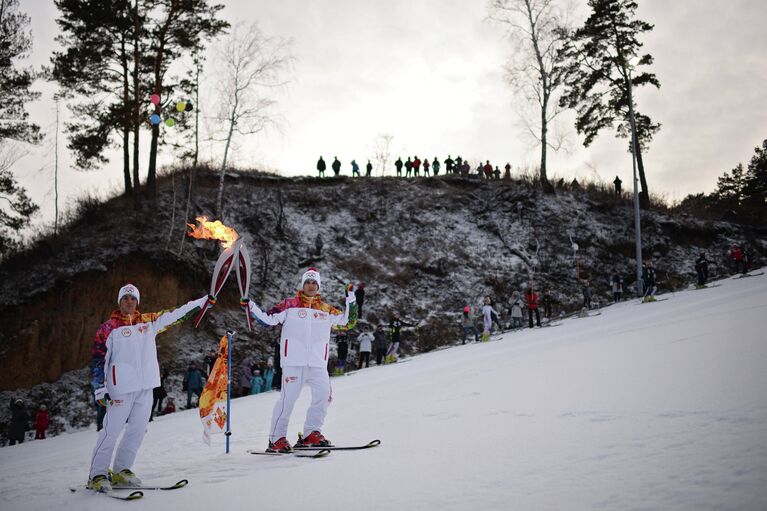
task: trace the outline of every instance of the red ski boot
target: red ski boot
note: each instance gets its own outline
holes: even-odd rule
[[[304,437],[300,435],[298,440],[295,446],[296,448],[307,447],[328,447],[332,446],[331,442],[324,437],[319,431],[312,431],[308,436]]]
[[[273,442],[270,441],[266,452],[270,452],[289,453],[293,450],[290,444],[284,436]]]

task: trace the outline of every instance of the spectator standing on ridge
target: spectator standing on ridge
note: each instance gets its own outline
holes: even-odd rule
[[[483,172],[484,170],[484,175],[487,180],[492,179],[493,175],[493,168],[491,164],[490,165],[489,160],[486,160],[486,164],[482,167]]]
[[[422,162],[421,161],[418,157],[417,155],[416,155],[412,165],[413,169],[414,177],[418,177],[419,175],[420,167]]]
[[[408,156],[407,160],[404,165],[406,170],[405,177],[409,178],[411,174],[413,166],[413,162],[411,160]]]
[[[371,351],[374,338],[373,334],[370,333],[368,326],[363,326],[362,333],[358,336],[359,350],[359,368],[365,367],[369,369]]]
[[[706,287],[706,283],[708,278],[708,266],[709,262],[706,257],[704,252],[701,252],[698,258],[695,262],[695,268],[697,276],[697,287],[699,288]]]
[[[500,180],[501,176],[501,174],[500,169],[496,166],[493,172],[493,173],[495,180]]]
[[[167,395],[167,391],[164,386],[164,384],[168,375],[167,369],[160,367],[161,374],[160,381],[160,386],[153,388],[153,401],[152,410],[156,410],[157,414],[161,413],[162,405],[163,401]],[[150,415],[150,421],[153,419]]]
[[[449,154],[448,157],[444,162],[445,164],[445,171],[447,175],[454,173],[454,170],[453,172],[455,162],[454,161]]]
[[[613,182],[615,191],[615,195],[616,197],[620,197],[622,192],[622,183],[621,179],[617,176]]]
[[[381,365],[384,361],[384,360],[388,346],[388,340],[386,331],[384,329],[383,325],[378,325],[375,332],[373,336],[374,338],[376,353],[376,364]]]
[[[316,167],[318,171],[318,177],[322,178],[324,175],[326,168],[326,164],[321,155],[317,163]]]
[[[332,163],[332,167],[334,174],[336,177],[340,175],[341,164],[337,157],[334,157],[334,162]]]
[[[464,169],[463,168],[463,159],[459,156],[458,155],[455,161],[455,168],[456,168],[455,172],[456,174],[463,173]]]
[[[386,354],[386,359],[389,359],[389,357],[397,358],[399,348],[401,339],[401,329],[404,324],[399,318],[395,317],[389,324],[389,334],[391,343],[388,350]]]
[[[266,363],[265,369],[263,374],[264,382],[264,392],[272,391],[274,379],[275,374],[274,359],[272,356],[269,356]]]
[[[752,266],[753,262],[753,254],[751,248],[747,245],[745,245],[742,251],[743,256],[742,261],[742,272],[744,275],[751,271]]]
[[[510,163],[506,162],[508,163],[505,166],[505,168],[504,179],[509,180],[511,180],[511,175],[510,170],[511,172],[511,167]]]
[[[210,375],[214,365],[217,358],[217,353],[215,349],[210,349],[208,353],[203,360],[203,370],[206,380]]]
[[[360,320],[363,316],[363,308],[365,297],[365,282],[358,282],[357,288],[354,292],[358,308],[358,317]]]
[[[536,324],[539,328],[541,326],[539,310],[538,309],[539,306],[538,301],[538,295],[531,286],[525,294],[525,299],[527,303],[529,320],[529,328],[533,328],[533,314],[536,318]]]
[[[187,392],[187,400],[186,409],[192,408],[192,395],[196,394],[199,399],[204,386],[202,373],[195,362],[190,362],[183,381],[184,390]]]
[[[402,173],[403,162],[402,161],[400,157],[398,157],[398,158],[395,162],[396,173],[398,177],[401,177]]]
[[[473,332],[475,338],[475,342],[480,342],[479,335],[478,331],[476,327],[474,317],[469,306],[465,306],[463,310],[462,319],[463,337],[462,344],[465,344],[467,335],[469,332]]]
[[[436,156],[435,156],[433,161],[432,164],[432,171],[434,176],[438,176],[440,169],[440,163]]]
[[[732,245],[730,252],[731,269],[733,273],[738,273],[742,271],[743,255],[742,249],[737,245]]]
[[[372,173],[373,168],[372,164],[369,159],[366,165],[366,177],[370,177]]]
[[[614,303],[619,303],[622,299],[623,287],[623,283],[622,279],[617,272],[614,271],[611,278],[611,282],[613,295]]]
[[[429,171],[430,163],[428,159],[426,159],[423,161],[423,165],[424,177],[429,177]]]
[[[352,177],[356,176],[355,175],[359,177],[360,175],[359,169],[359,165],[355,162],[357,161],[353,159],[351,162],[352,170]]]
[[[45,434],[49,426],[49,415],[46,404],[41,404],[35,418],[35,426],[36,434],[35,439],[44,439],[46,438]]]

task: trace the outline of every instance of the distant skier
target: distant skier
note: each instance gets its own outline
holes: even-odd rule
[[[336,177],[340,175],[341,164],[337,157],[334,157],[334,162],[332,163],[332,167],[334,174]]]
[[[657,292],[656,277],[656,273],[652,261],[648,261],[643,264],[642,273],[643,285],[645,290],[642,302],[652,302],[656,301],[655,296]]]
[[[708,266],[709,262],[706,257],[705,253],[701,252],[698,258],[695,262],[695,268],[697,275],[697,287],[700,288],[706,287],[706,285],[708,278]]]
[[[732,245],[730,252],[730,259],[732,271],[733,273],[737,273],[742,271],[743,255],[742,249],[737,245]]]
[[[474,317],[469,306],[465,306],[463,310],[462,318],[463,338],[462,344],[465,344],[467,335],[469,332],[473,332],[475,338],[475,342],[480,342],[478,331],[474,322]]]
[[[588,279],[584,279],[582,284],[583,306],[584,309],[589,310],[591,309],[591,300],[593,295],[591,287],[590,287]]]
[[[273,409],[267,452],[291,452],[292,448],[286,437],[291,412],[304,384],[311,387],[312,399],[301,436],[295,446],[318,446],[331,445],[321,432],[331,398],[331,386],[327,367],[331,328],[345,326],[350,322],[350,312],[356,296],[349,289],[346,298],[346,307],[343,313],[339,310],[322,301],[320,272],[314,268],[309,268],[302,276],[301,287],[296,296],[283,300],[267,312],[262,311],[253,301],[248,300],[246,304],[252,316],[261,324],[267,326],[282,325],[280,345],[282,376],[282,387],[279,399]]]
[[[402,160],[398,156],[398,158],[395,162],[396,173],[398,177],[402,177],[402,170],[403,164]]]
[[[175,309],[156,313],[140,313],[137,309],[140,302],[140,294],[136,286],[129,284],[120,289],[117,297],[118,309],[112,312],[109,319],[98,328],[93,345],[91,369],[95,400],[102,406],[107,407],[106,415],[94,449],[89,474],[88,488],[100,492],[110,492],[112,483],[123,486],[141,486],[141,481],[131,470],[148,425],[153,403],[153,389],[160,385],[160,370],[157,358],[156,337],[172,326],[179,323],[208,305],[208,295],[204,296]],[[122,430],[126,429],[114,457],[113,471],[110,483],[109,472],[116,443]]]
[[[373,166],[369,159],[366,165],[366,177],[370,177],[372,174]]]
[[[533,328],[533,315],[535,315],[536,320],[536,324],[539,328],[541,326],[538,299],[538,295],[531,286],[525,294],[525,300],[527,304],[529,321],[529,328]]]
[[[623,280],[617,272],[613,272],[611,278],[611,283],[614,303],[618,303],[622,300],[623,288]]]
[[[326,164],[321,155],[317,163],[318,177],[322,178],[324,175],[326,168]]]
[[[400,319],[395,317],[389,324],[389,330],[390,344],[385,357],[385,360],[391,360],[390,357],[396,359],[398,355],[398,351],[401,340],[401,330],[403,323]]]
[[[376,354],[376,365],[382,365],[388,348],[388,337],[383,325],[377,325],[374,335],[374,339]]]
[[[356,160],[353,159],[351,162],[352,170],[352,177],[356,176],[355,175],[359,177],[360,175],[359,169],[359,165],[357,164]]]
[[[544,288],[543,295],[541,299],[541,304],[543,305],[544,313],[544,318],[550,319],[552,315],[552,298],[548,287]]]
[[[497,318],[498,313],[492,306],[490,296],[484,298],[484,304],[482,308],[483,320],[483,328],[482,341],[488,341],[490,337],[492,329],[493,323],[493,313]]]
[[[336,375],[343,375],[349,352],[349,340],[347,332],[343,331],[339,331],[336,336],[337,358],[336,371]]]
[[[435,177],[439,175],[440,167],[440,163],[436,156],[435,156],[432,162],[432,170],[433,174]]]

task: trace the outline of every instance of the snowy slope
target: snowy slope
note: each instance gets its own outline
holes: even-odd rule
[[[767,347],[764,333],[767,310],[767,276],[723,280],[720,287],[669,295],[668,301],[638,305],[635,300],[605,309],[599,317],[568,319],[560,326],[505,335],[500,341],[455,347],[415,357],[397,365],[372,368],[333,380],[334,398],[324,432],[337,443],[357,443],[380,437],[383,446],[368,451],[337,453],[320,460],[257,457],[245,454],[247,448],[264,447],[275,392],[236,400],[233,409],[233,454],[223,454],[223,437],[216,437],[212,449],[201,443],[201,425],[193,410],[157,419],[151,425],[134,470],[146,480],[191,479],[190,487],[168,493],[148,493],[141,502],[125,503],[83,493],[69,494],[67,486],[85,481],[96,430],[80,432],[0,450],[0,510],[95,509],[251,509],[308,510],[353,509],[376,510],[546,510],[585,509],[762,510],[767,508]],[[298,431],[309,400],[305,393],[297,405],[289,431]]]

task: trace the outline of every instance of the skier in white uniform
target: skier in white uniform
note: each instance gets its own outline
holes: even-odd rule
[[[114,486],[140,486],[141,482],[131,470],[145,433],[150,418],[153,401],[153,388],[160,386],[160,376],[155,337],[174,324],[180,322],[206,306],[207,295],[173,310],[141,314],[137,309],[140,299],[139,292],[135,285],[129,284],[120,289],[118,296],[119,309],[112,312],[110,319],[101,325],[96,334],[92,351],[92,381],[95,399],[100,406],[107,406],[107,411],[93,452],[89,476],[88,488],[101,492],[108,492]],[[113,471],[110,467],[116,442],[123,429],[125,430],[114,460]]]
[[[353,291],[347,290],[346,307],[343,313],[324,302],[319,294],[321,286],[320,273],[314,268],[310,268],[302,275],[301,288],[295,297],[285,299],[267,312],[262,311],[252,300],[245,303],[254,318],[264,325],[272,326],[282,324],[280,347],[282,375],[281,393],[273,411],[267,452],[291,452],[292,448],[286,437],[291,412],[304,384],[311,386],[312,400],[307,414],[302,434],[295,447],[326,446],[331,444],[320,432],[332,397],[329,375],[327,369],[331,328],[350,325],[350,310],[356,299]]]

